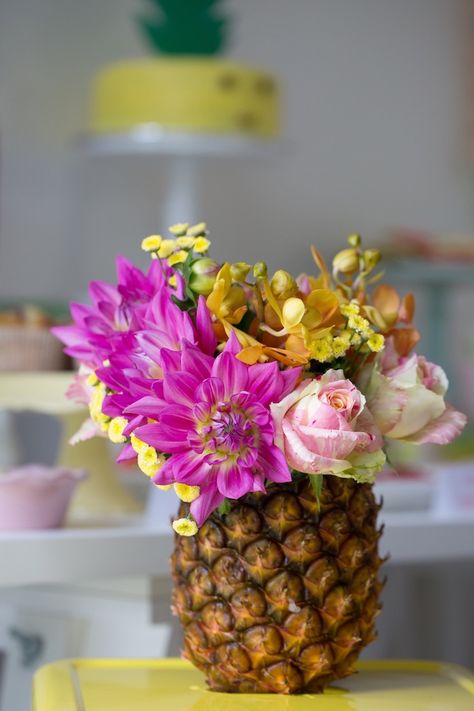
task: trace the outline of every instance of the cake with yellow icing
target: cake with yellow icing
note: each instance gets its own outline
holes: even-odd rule
[[[118,62],[103,69],[96,78],[93,91],[90,123],[92,132],[97,134],[112,133],[122,134],[141,127],[156,126],[166,131],[220,134],[244,134],[259,137],[275,137],[279,131],[278,86],[274,76],[256,68],[235,62],[204,56],[169,56]]]

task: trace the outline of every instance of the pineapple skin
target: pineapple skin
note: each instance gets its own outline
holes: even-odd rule
[[[195,536],[187,538],[177,536],[171,562],[174,581],[173,608],[184,630],[184,656],[203,672],[211,689],[224,692],[297,694],[321,692],[330,682],[350,675],[361,650],[375,638],[375,619],[380,609],[380,594],[383,584],[377,575],[382,562],[378,552],[378,542],[383,529],[377,529],[377,514],[380,507],[375,501],[372,486],[333,476],[325,476],[318,506],[307,476],[289,484],[272,485],[265,494],[252,494],[232,503],[228,514],[213,513]],[[182,505],[181,515],[188,510]]]

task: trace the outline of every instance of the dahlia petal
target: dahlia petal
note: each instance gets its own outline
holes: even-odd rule
[[[130,444],[126,444],[122,449],[118,456],[116,460],[118,464],[119,463],[126,462],[136,459],[136,453],[133,448]]]
[[[193,404],[195,400],[195,393],[200,384],[200,380],[186,372],[169,373],[164,379],[163,388],[164,397],[167,401],[189,406]]]
[[[282,483],[291,481],[291,473],[287,462],[283,453],[278,447],[274,446],[264,445],[260,447],[258,459],[258,463],[265,478],[277,483]]]
[[[217,486],[220,493],[225,497],[232,499],[237,499],[251,491],[253,486],[253,476],[250,470],[237,466],[233,466],[227,467],[224,465],[219,468],[217,476]]]
[[[254,473],[252,491],[255,492],[266,493],[266,490],[264,482],[264,478],[263,474],[258,473]]]
[[[176,481],[190,485],[195,485],[200,486],[208,478],[211,468],[209,464],[204,460],[201,454],[198,454],[192,450],[173,455],[172,462],[174,476]]]
[[[183,405],[176,405],[165,407],[160,414],[160,425],[176,431],[181,437],[183,432],[187,434],[190,431],[194,431],[195,427],[195,423],[190,408]]]
[[[181,359],[182,355],[180,352],[171,350],[166,348],[162,348],[160,352],[159,359],[157,362],[161,365],[164,375],[181,370]]]
[[[283,381],[282,392],[280,398],[284,397],[291,392],[293,392],[301,376],[302,372],[302,367],[296,367],[280,371],[280,377]]]
[[[83,344],[85,336],[83,330],[75,325],[68,325],[64,326],[58,326],[51,328],[51,333],[54,335],[66,345],[71,346],[79,345],[78,346],[84,345]]]
[[[204,353],[211,355],[213,355],[217,346],[217,340],[213,329],[211,315],[206,303],[205,297],[201,295],[198,300],[198,304],[196,312],[196,321],[197,341],[199,346]]]
[[[154,419],[158,419],[160,414],[163,409],[163,404],[155,397],[149,396],[145,396],[127,407],[125,408],[125,414],[137,414]]]
[[[158,471],[152,478],[152,482],[159,485],[166,485],[174,483],[174,478],[172,464],[172,457],[167,459],[160,469]]]
[[[279,368],[277,363],[273,361],[274,362],[262,364],[258,363],[248,368],[248,374],[249,382],[248,387],[249,391],[258,395],[258,399],[262,404],[267,406],[272,402],[276,402],[281,399],[281,382],[279,378]]]
[[[181,370],[191,374],[201,382],[206,377],[210,377],[212,366],[214,359],[201,351],[193,345],[185,343],[183,349],[181,356]]]
[[[129,421],[128,425],[124,428],[123,433],[124,436],[129,437],[133,432],[134,434],[135,429],[143,424],[147,421],[142,416],[138,415]]]
[[[89,285],[89,296],[97,308],[100,302],[105,302],[110,304],[116,306],[120,303],[121,299],[116,287],[108,283],[100,281],[92,281]]]
[[[229,337],[224,349],[224,352],[232,353],[234,356],[238,354],[243,349],[234,330],[232,330]]]
[[[149,424],[138,428],[134,431],[136,436],[151,446],[155,447],[159,451],[173,454],[176,453],[182,452],[187,445],[186,438],[178,439],[177,432],[173,439],[164,432],[159,424]]]
[[[239,392],[248,390],[248,384],[249,380],[248,373],[248,368],[231,353],[224,351],[216,358],[212,370],[212,375],[221,379],[224,386],[225,397],[229,397],[234,394]]]
[[[196,394],[197,399],[212,404],[214,404],[224,399],[225,394],[223,382],[220,378],[215,377],[211,377],[204,380],[199,387]]]
[[[221,504],[225,497],[221,494],[215,486],[210,486],[204,489],[202,487],[200,496],[191,503],[190,507],[190,511],[198,526],[202,526],[202,525],[213,511]]]
[[[84,326],[86,318],[88,318],[96,316],[96,312],[92,307],[78,303],[74,302],[70,304],[70,309],[71,315],[76,325],[80,326]]]

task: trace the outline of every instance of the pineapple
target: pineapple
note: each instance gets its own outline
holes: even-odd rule
[[[266,495],[252,494],[232,503],[227,514],[214,512],[194,537],[178,537],[171,563],[175,583],[173,609],[184,629],[184,656],[205,673],[210,687],[217,691],[253,693],[285,693],[320,692],[334,680],[350,675],[360,651],[375,637],[374,622],[380,608],[379,597],[382,586],[377,574],[382,561],[378,553],[378,543],[381,533],[376,523],[378,509],[371,485],[325,475],[318,505],[307,476],[287,484],[270,486]]]

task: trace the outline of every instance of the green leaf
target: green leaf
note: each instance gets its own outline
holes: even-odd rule
[[[227,42],[228,19],[220,15],[218,10],[221,0],[147,0],[150,7],[149,14],[137,16],[137,23],[142,34],[152,50],[159,53],[190,55],[213,55],[219,53]]]
[[[318,513],[320,509],[320,498],[323,485],[323,475],[319,474],[314,475],[308,475],[316,500]]]
[[[228,514],[231,510],[232,507],[230,502],[228,499],[224,499],[224,500],[219,506],[217,510],[220,515],[224,515]]]

